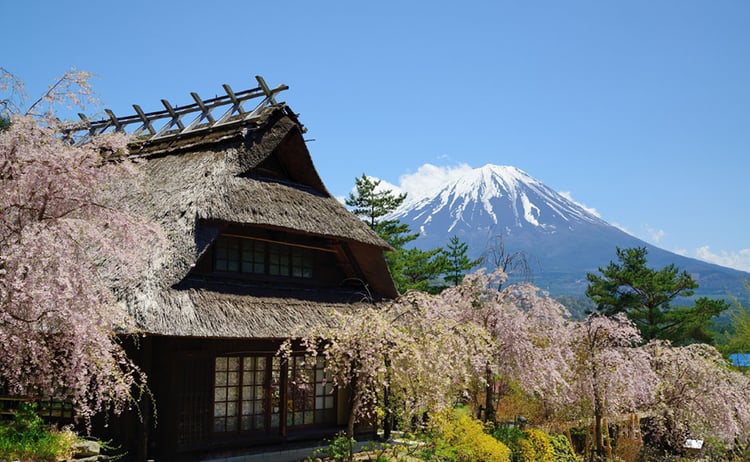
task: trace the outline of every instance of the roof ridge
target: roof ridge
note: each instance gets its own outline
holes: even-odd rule
[[[62,131],[63,137],[76,145],[86,144],[92,137],[106,133],[117,132],[129,133],[139,138],[139,142],[144,143],[178,138],[184,135],[210,131],[229,125],[256,121],[262,118],[267,108],[287,106],[284,102],[276,102],[275,95],[288,89],[287,85],[282,84],[273,89],[269,88],[262,76],[255,76],[259,86],[239,92],[234,92],[228,84],[221,85],[227,94],[203,100],[196,92],[191,92],[194,103],[181,106],[173,106],[165,99],[161,100],[164,110],[145,113],[139,105],[134,104],[135,115],[118,117],[109,109],[104,109],[109,118],[91,121],[83,114],[79,113],[80,122],[67,125]],[[248,111],[243,107],[243,103],[256,98],[263,98],[253,109]],[[224,113],[216,119],[213,114],[213,110],[225,108]],[[131,126],[138,126],[134,130],[128,131]],[[182,120],[190,120],[187,124]]]

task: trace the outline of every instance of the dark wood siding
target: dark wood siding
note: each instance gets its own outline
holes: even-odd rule
[[[211,357],[204,354],[194,354],[186,353],[177,355],[174,377],[176,381],[173,388],[177,411],[176,427],[177,445],[177,450],[184,450],[202,446],[206,441],[210,440],[210,431],[212,396],[212,368]]]
[[[273,404],[280,413],[272,425],[270,411],[262,428],[249,431],[221,432],[214,431],[213,422],[215,384],[214,379],[215,373],[214,366],[217,357],[264,357],[269,366],[281,342],[274,340],[245,340],[151,337],[153,344],[154,365],[150,380],[157,410],[157,424],[150,429],[148,458],[159,460],[196,460],[209,455],[233,455],[261,450],[265,446],[300,440],[319,441],[334,434],[341,429],[334,417],[341,413],[341,409],[328,410],[316,418],[323,424],[287,425],[287,406],[282,404],[293,398],[291,388],[295,385],[286,380],[285,371],[275,383],[279,391],[278,398],[271,399],[271,381],[265,384],[268,402]],[[272,369],[268,367],[267,373],[270,380]]]

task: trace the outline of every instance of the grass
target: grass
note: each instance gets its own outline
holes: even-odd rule
[[[0,461],[41,461],[48,462],[61,460],[71,457],[72,447],[79,439],[77,435],[69,429],[60,430],[47,426],[39,416],[34,412],[35,408],[33,404],[24,404],[14,416],[12,420],[0,422]]]

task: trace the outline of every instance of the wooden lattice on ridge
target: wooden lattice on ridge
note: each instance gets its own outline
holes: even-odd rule
[[[190,93],[195,103],[183,106],[173,106],[166,100],[161,100],[165,110],[145,113],[139,105],[132,105],[137,114],[118,118],[110,109],[105,109],[108,118],[91,122],[85,115],[78,113],[82,121],[64,128],[64,137],[77,145],[85,143],[92,137],[113,131],[130,133],[145,142],[175,138],[182,135],[214,130],[220,127],[248,122],[260,117],[266,107],[278,105],[274,95],[289,88],[285,85],[281,85],[271,90],[261,76],[256,76],[259,87],[235,93],[228,84],[223,84],[226,95],[204,100],[195,92]],[[249,111],[244,105],[255,99],[261,99],[257,102],[253,101]]]

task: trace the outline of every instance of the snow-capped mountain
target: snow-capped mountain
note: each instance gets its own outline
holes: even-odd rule
[[[577,204],[560,195],[526,173],[512,166],[501,166],[488,164],[481,168],[473,169],[453,183],[446,185],[434,194],[406,203],[391,216],[409,223],[425,237],[430,235],[436,218],[444,219],[436,229],[441,236],[445,234],[444,223],[447,218],[449,233],[466,228],[473,229],[480,225],[491,228],[501,227],[504,232],[512,233],[515,228],[533,227],[538,232],[554,233],[559,229],[572,229],[579,223],[606,225],[607,224]]]
[[[487,164],[483,167],[469,170],[458,179],[434,191],[424,191],[421,196],[410,198],[388,218],[398,219],[420,233],[420,237],[414,242],[415,246],[426,249],[444,246],[453,235],[457,236],[469,245],[471,257],[485,256],[493,251],[501,240],[506,254],[519,251],[524,253],[531,266],[534,283],[555,295],[584,293],[587,283],[585,273],[594,272],[616,258],[615,247],[647,246],[649,250],[649,264],[659,268],[671,263],[691,273],[700,285],[701,295],[725,296],[729,293],[742,293],[742,280],[750,274],[674,254],[648,244],[616,228],[573,201],[554,191],[526,173],[514,167]]]

